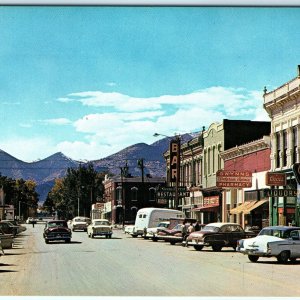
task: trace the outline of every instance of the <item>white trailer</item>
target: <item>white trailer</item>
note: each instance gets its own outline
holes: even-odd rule
[[[185,218],[185,214],[181,211],[172,209],[156,208],[150,207],[152,208],[143,208],[138,211],[136,217],[135,223],[131,233],[132,237],[137,237],[138,235],[142,236],[146,232],[147,228],[150,228],[157,227],[160,222],[164,221],[168,221],[172,218]]]

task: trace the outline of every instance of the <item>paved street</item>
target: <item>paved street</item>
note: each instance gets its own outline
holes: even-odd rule
[[[248,261],[247,257],[235,252],[230,248],[224,248],[223,252],[214,253],[209,248],[200,252],[196,251],[192,248],[184,248],[179,245],[173,246],[163,242],[154,242],[138,238],[134,239],[120,231],[115,229],[113,239],[97,238],[90,240],[85,232],[73,232],[72,244],[58,243],[45,244],[42,236],[43,224],[37,224],[33,229],[31,225],[26,225],[28,229],[22,235],[17,238],[13,249],[5,251],[6,255],[0,258],[0,274],[1,278],[0,295],[19,296],[82,296],[86,295],[93,296],[274,296],[300,296],[300,288],[298,282],[298,276],[300,269],[300,259],[296,264],[281,265],[274,259],[261,259],[255,264]]]

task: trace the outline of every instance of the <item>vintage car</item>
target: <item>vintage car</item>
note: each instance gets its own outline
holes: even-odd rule
[[[193,232],[187,237],[186,242],[186,246],[193,246],[195,250],[201,251],[204,247],[212,247],[212,251],[221,251],[223,247],[232,247],[235,251],[237,246],[237,241],[244,238],[252,237],[256,235],[254,232],[246,232],[239,224],[233,223],[229,223],[218,222],[212,223],[206,225],[201,231],[197,231]]]
[[[184,218],[179,218],[177,219],[173,218],[175,219],[170,219],[170,224],[169,228],[161,229],[157,234],[156,239],[159,240],[165,240],[163,241],[168,242],[172,245],[174,245],[177,243],[182,243],[187,237],[189,233],[188,232],[188,228],[190,224],[194,224],[197,222],[196,219]],[[171,227],[172,225],[173,223],[173,227]]]
[[[129,235],[133,234],[134,229],[134,225],[125,225],[123,230],[125,234],[131,234]]]
[[[87,227],[87,233],[90,238],[94,238],[96,236],[104,236],[107,238],[111,238],[112,236],[113,231],[112,230],[112,226],[107,219],[94,219],[91,224]]]
[[[26,231],[27,228],[24,226],[20,224],[15,220],[3,220],[0,222],[4,222],[8,223],[13,226],[17,227],[17,232],[18,234],[24,231]]]
[[[160,230],[163,229],[168,228],[168,227],[170,223],[169,221],[163,221],[159,223],[157,227],[146,228],[145,231],[145,233],[143,237],[146,239],[150,238],[154,240]]]
[[[3,232],[7,234],[12,234],[14,237],[18,234],[19,230],[18,226],[16,226],[9,222],[4,221],[0,221],[0,230],[1,228]]]
[[[70,229],[69,229],[66,221],[60,220],[51,220],[46,223],[44,230],[43,236],[45,240],[45,243],[49,243],[49,241],[62,240],[66,241],[64,242],[70,243],[71,241],[72,233]]]
[[[260,256],[261,257],[276,257],[279,263],[286,263],[288,260],[293,261],[300,257],[300,227],[288,226],[270,226],[262,229],[256,237],[248,239],[242,239],[238,241],[237,251],[246,255],[248,255],[249,260],[256,263]]]
[[[70,227],[72,231],[80,230],[83,231],[87,231],[87,228],[88,226],[91,222],[90,218],[77,216],[78,217],[73,218],[71,222],[70,223]]]
[[[1,244],[3,249],[11,249],[13,246],[14,239],[12,234],[5,234],[0,228],[0,238]]]

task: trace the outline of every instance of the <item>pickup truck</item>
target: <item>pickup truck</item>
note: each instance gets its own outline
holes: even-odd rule
[[[243,254],[248,255],[249,260],[252,262],[257,262],[260,257],[276,257],[279,263],[287,263],[289,260],[293,262],[298,258],[300,258],[300,227],[288,226],[270,226],[262,229],[256,237],[248,239],[242,239],[238,241],[237,251]]]

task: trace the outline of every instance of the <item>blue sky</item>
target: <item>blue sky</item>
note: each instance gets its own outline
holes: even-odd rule
[[[263,87],[272,90],[297,76],[297,66],[300,62],[300,8],[244,7],[204,7],[64,6],[0,6],[0,102],[1,130],[0,148],[21,160],[32,161],[44,158],[59,151],[74,159],[83,160],[93,160],[105,157],[135,143],[144,142],[149,144],[155,142],[154,131],[169,135],[198,131],[214,122],[224,119],[270,120],[263,109]]]

